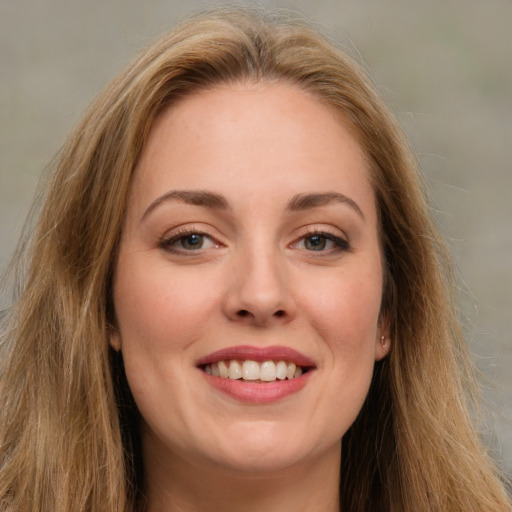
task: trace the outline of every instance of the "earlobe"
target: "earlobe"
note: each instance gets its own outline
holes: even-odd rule
[[[378,331],[378,338],[376,344],[375,356],[375,360],[378,361],[386,357],[390,350],[391,346],[390,329],[389,322],[387,317],[381,317],[380,324]]]
[[[391,347],[391,341],[388,336],[384,335],[381,335],[379,340],[378,341],[376,349],[375,356],[376,361],[380,360],[387,356]]]
[[[118,330],[114,328],[111,328],[109,338],[109,342],[114,351],[119,352],[121,351],[121,339],[120,334]]]

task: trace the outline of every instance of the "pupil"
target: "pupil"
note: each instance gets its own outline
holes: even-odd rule
[[[184,248],[189,248],[196,249],[201,248],[202,244],[202,236],[197,234],[192,234],[183,239],[182,244]]]
[[[308,238],[307,238],[305,242],[306,248],[314,250],[319,250],[324,249],[326,244],[326,238],[319,235],[315,235]]]

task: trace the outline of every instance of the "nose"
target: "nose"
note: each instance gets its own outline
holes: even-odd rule
[[[291,290],[292,285],[288,270],[283,256],[271,250],[266,250],[242,255],[234,261],[234,268],[231,269],[228,287],[224,302],[225,314],[230,320],[258,326],[286,323],[293,319],[296,313],[296,304]]]

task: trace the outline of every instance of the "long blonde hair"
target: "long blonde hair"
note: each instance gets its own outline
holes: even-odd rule
[[[449,259],[427,211],[413,157],[397,125],[361,69],[343,53],[302,23],[263,16],[246,10],[218,10],[191,19],[155,43],[97,98],[65,145],[58,158],[37,225],[20,261],[20,293],[5,320],[2,337],[0,506],[4,511],[133,512],[144,495],[144,481],[137,432],[137,412],[124,379],[122,360],[111,351],[108,340],[115,323],[111,292],[111,281],[132,173],[153,121],[163,108],[184,96],[220,83],[250,80],[287,82],[310,92],[343,116],[351,125],[371,165],[372,178],[381,221],[382,243],[386,261],[383,307],[391,323],[392,350],[388,357],[377,364],[369,395],[359,417],[343,439],[340,493],[342,506],[346,511],[510,511],[510,504],[497,472],[484,451],[472,418],[477,394],[470,360],[457,319]]]

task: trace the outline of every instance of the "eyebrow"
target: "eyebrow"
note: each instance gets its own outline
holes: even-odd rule
[[[141,220],[143,220],[154,210],[163,203],[175,201],[181,202],[187,204],[201,206],[208,208],[223,210],[230,209],[227,200],[222,195],[207,191],[197,190],[173,190],[155,199],[145,211]]]
[[[365,217],[359,205],[352,199],[342,194],[335,192],[327,192],[325,193],[310,193],[298,194],[291,199],[288,204],[287,209],[291,211],[299,211],[324,206],[334,202],[335,203],[341,203],[350,206],[364,221]]]
[[[163,203],[175,201],[197,206],[201,206],[212,209],[225,210],[230,209],[229,204],[225,197],[219,194],[213,192],[201,190],[173,190],[155,199],[145,211],[141,220],[143,220],[154,210]],[[289,201],[286,209],[290,211],[301,211],[323,206],[333,203],[341,203],[349,206],[364,220],[364,215],[360,207],[354,200],[340,193],[334,192],[326,192],[324,193],[305,193],[296,195]]]

